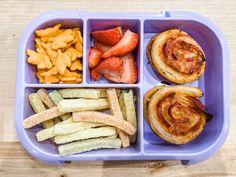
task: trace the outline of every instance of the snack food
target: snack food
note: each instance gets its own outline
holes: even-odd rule
[[[122,108],[122,112],[123,116],[125,119],[126,120],[132,124],[136,129],[137,127],[137,120],[135,108],[134,101],[134,95],[132,90],[129,90],[129,92],[125,92],[123,91],[120,97],[121,97],[119,101],[120,101],[120,104]],[[135,134],[131,136],[130,137],[130,142],[133,143],[136,141],[136,134]]]
[[[116,129],[113,127],[101,127],[99,128],[92,128],[79,131],[78,131],[74,133],[63,135],[56,136],[54,139],[56,144],[62,144],[75,141],[87,139],[102,137],[111,136],[116,135]]]
[[[37,93],[31,93],[29,96],[29,102],[35,113],[39,113],[45,111],[46,109],[43,103],[39,94]],[[44,122],[43,123],[43,127],[46,128],[51,127],[55,124],[54,123],[52,120],[48,120]]]
[[[200,45],[191,37],[185,32],[179,29],[171,29],[156,35],[152,38],[148,44],[147,49],[147,55],[150,62],[155,71],[163,76],[169,80],[176,83],[185,83],[192,82],[198,79],[204,73],[206,64],[206,57],[204,52]]]
[[[92,122],[101,123],[106,125],[113,126],[122,130],[128,134],[131,135],[135,134],[136,130],[136,129],[133,125],[126,121],[121,119],[117,119],[116,117],[109,114],[93,111],[85,111],[81,112],[74,112],[72,115],[74,121],[85,122]]]
[[[91,98],[95,99],[99,98],[101,94],[101,90],[97,89],[88,89],[90,88],[85,89],[81,88],[82,89],[60,89],[59,92],[63,99],[64,98]]]
[[[62,96],[61,95],[58,91],[54,90],[55,91],[50,92],[48,95],[52,101],[56,106],[60,103],[59,102],[63,100]],[[60,116],[61,121],[62,120],[66,120],[72,118],[71,114],[69,113],[67,113]]]
[[[58,148],[59,153],[61,156],[65,156],[77,153],[80,153],[93,150],[104,148],[120,148],[121,146],[121,142],[119,138],[100,138],[98,139],[92,139],[80,141],[64,145],[60,145]]]
[[[26,51],[28,58],[27,60],[29,64],[36,65],[37,69],[36,75],[41,83],[45,83],[49,84],[54,83],[82,83],[82,65],[81,61],[82,55],[82,37],[79,28],[67,29],[60,29],[62,24],[58,24],[53,27],[37,30],[35,32],[36,36],[35,41],[35,51],[28,49]]]
[[[48,128],[43,129],[37,132],[36,135],[37,141],[40,142],[46,140],[50,138],[52,138],[57,135],[55,132],[55,127],[60,125],[73,123],[73,119],[71,118],[72,119],[65,120],[61,122],[60,122],[57,124]]]
[[[146,120],[147,119],[150,126],[156,134],[165,140],[172,143],[177,144],[185,144],[195,139],[203,130],[207,121],[212,118],[212,115],[208,113],[206,108],[197,98],[203,96],[203,92],[198,88],[194,87],[182,86],[172,86],[170,87],[166,86],[163,87],[155,87],[152,91],[147,93],[146,97],[149,101],[144,104],[148,104],[145,107],[147,114]]]
[[[41,99],[44,104],[49,108],[51,108],[55,106],[55,105],[52,101],[48,95],[48,93],[46,89],[39,89],[37,92]]]
[[[99,89],[85,88],[64,88],[62,89],[56,90],[49,92],[45,89],[40,89],[35,93],[31,93],[29,96],[29,100],[33,108],[37,114],[32,115],[23,120],[23,127],[26,129],[31,128],[41,123],[44,124],[48,121],[52,121],[53,124],[49,126],[44,126],[45,129],[39,130],[36,134],[36,138],[38,142],[46,141],[47,140],[51,141],[55,144],[61,144],[58,147],[59,154],[63,156],[66,155],[83,152],[95,149],[106,148],[120,148],[121,146],[126,147],[130,146],[129,140],[130,136],[136,134],[136,127],[127,121],[123,119],[123,117],[118,99],[122,92],[122,89],[97,88]],[[133,97],[129,99],[134,105],[134,101]],[[103,110],[107,113],[98,112]],[[119,138],[117,138],[117,133],[119,134]]]
[[[84,122],[76,122],[72,121],[74,122],[68,123],[68,122],[63,124],[59,124],[54,126],[54,131],[55,135],[63,135],[72,133],[86,129],[97,127],[102,127],[105,125],[103,124],[98,123]]]
[[[102,110],[107,109],[109,108],[109,104],[107,99],[103,98],[95,99],[88,99],[80,98],[78,99],[66,99],[59,102],[58,107],[60,111],[64,113],[69,112],[81,111],[96,110]]]
[[[135,61],[135,59],[132,54],[133,50],[138,46],[139,38],[138,34],[133,32],[128,29],[123,33],[122,27],[117,27],[115,28],[106,30],[96,31],[91,32],[91,35],[94,39],[94,48],[90,48],[90,53],[88,59],[88,65],[90,69],[90,77],[95,81],[99,80],[104,76],[107,80],[118,83],[124,83],[131,84],[136,83],[137,79],[137,67]]]
[[[121,109],[119,104],[117,95],[115,89],[107,89],[106,91],[110,107],[112,114],[117,118],[122,120],[123,119],[124,119],[122,114]],[[123,131],[119,129],[117,129],[118,133],[122,143],[122,147],[129,147],[130,145],[129,138],[128,134],[127,134]]]
[[[49,96],[48,93],[46,89],[42,89],[42,88],[37,91],[37,92],[41,99],[44,104],[49,108],[53,108],[56,104],[55,105]],[[53,120],[53,121],[55,124],[59,123],[60,121],[59,117],[55,117]],[[47,122],[52,121],[52,120],[48,120]]]
[[[52,119],[59,116],[63,114],[64,113],[60,112],[57,106],[56,106],[52,108],[38,113],[30,116],[23,120],[23,127],[26,128],[30,128],[45,121]]]

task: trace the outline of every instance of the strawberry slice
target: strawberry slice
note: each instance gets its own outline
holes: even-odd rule
[[[108,80],[116,83],[120,83],[120,76],[111,74],[104,74],[104,77]]]
[[[108,51],[112,46],[106,45],[101,43],[97,41],[94,41],[94,46],[102,52],[104,53]]]
[[[119,80],[121,76],[123,68],[123,62],[121,58],[115,57],[111,57],[101,61],[101,63],[99,65],[94,68],[96,72],[98,72],[105,75],[104,76],[104,77],[114,82],[119,82]]]
[[[123,70],[120,80],[120,82],[128,84],[131,84],[136,83],[137,79],[137,67],[134,59],[132,55],[133,54],[129,54],[127,55],[123,57],[122,56],[123,64]]]
[[[94,39],[95,40],[99,42],[104,44],[113,46],[114,45],[118,43],[121,39],[123,35],[122,30],[122,29],[120,26],[118,27],[106,30],[103,30],[91,32],[91,34]]]
[[[91,70],[90,68],[90,77],[94,80],[96,81],[101,79],[102,75],[101,73],[100,75],[100,73],[96,71],[92,68]]]
[[[88,64],[89,68],[92,68],[98,65],[101,60],[102,52],[99,50],[95,48],[90,48],[90,51],[88,59]]]
[[[127,54],[136,48],[138,44],[139,38],[138,34],[130,31],[131,30],[127,30],[124,34],[123,38],[114,46],[109,50],[102,55],[103,58],[108,58],[114,56],[123,56]]]

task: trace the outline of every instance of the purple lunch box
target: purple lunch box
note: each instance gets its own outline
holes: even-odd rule
[[[33,156],[45,162],[52,164],[62,164],[66,161],[89,160],[181,160],[183,164],[192,164],[200,162],[207,159],[213,155],[224,143],[228,133],[230,123],[229,106],[229,57],[227,45],[224,37],[222,33],[213,23],[203,16],[190,12],[183,12],[169,11],[153,14],[131,13],[92,13],[75,10],[58,10],[48,12],[34,19],[26,28],[23,33],[19,44],[17,60],[16,95],[15,118],[15,125],[18,136],[25,149]],[[137,142],[129,148],[93,150],[94,151],[62,157],[58,155],[57,147],[48,141],[38,143],[34,134],[42,128],[39,126],[25,130],[22,124],[24,118],[34,113],[28,101],[28,95],[40,88],[45,88],[51,90],[62,88],[77,88],[83,87],[105,88],[109,87],[120,88],[130,88],[134,90],[137,96],[137,103],[136,108],[138,120],[138,129]],[[179,28],[190,34],[202,47],[206,54],[207,62],[207,66],[204,75],[197,81],[185,85],[198,86],[203,90],[204,94],[201,100],[215,117],[206,126],[200,136],[190,143],[183,145],[173,145],[163,140],[153,133],[143,116],[143,97],[146,91],[157,85],[160,85],[163,78],[156,75],[148,62],[146,55],[146,45],[153,35],[171,28]],[[40,84],[35,76],[36,67],[27,64],[26,48],[34,49],[34,30],[47,27],[57,24],[61,23],[63,28],[72,27],[80,27],[83,37],[83,82],[80,84]],[[136,61],[138,68],[138,82],[135,84],[115,84],[105,80],[93,81],[90,78],[87,60],[88,54],[92,41],[90,35],[90,31],[113,28],[120,25],[133,31],[140,35],[140,43],[135,51]]]

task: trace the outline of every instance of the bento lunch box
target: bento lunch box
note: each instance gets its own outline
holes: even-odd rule
[[[93,13],[76,10],[57,10],[48,12],[36,18],[27,26],[22,35],[19,45],[17,59],[16,95],[15,116],[15,125],[18,136],[25,149],[34,157],[50,164],[62,164],[66,161],[91,160],[181,160],[183,164],[191,164],[198,163],[207,159],[213,155],[223,144],[228,134],[230,122],[229,107],[229,57],[227,45],[224,37],[221,31],[210,21],[206,18],[196,13],[180,11],[167,11],[153,14],[131,13]],[[111,149],[104,149],[63,157],[58,154],[56,146],[48,141],[38,143],[34,134],[41,129],[40,126],[25,130],[22,124],[24,118],[33,114],[33,111],[28,101],[28,95],[40,88],[44,88],[50,90],[55,90],[61,88],[82,88],[89,88],[132,88],[137,96],[137,102],[136,109],[138,121],[138,129],[137,142],[129,148]],[[162,84],[163,78],[157,76],[148,61],[146,54],[146,45],[153,35],[172,28],[178,28],[184,30],[200,44],[205,52],[207,60],[207,65],[204,75],[197,81],[185,85],[201,87],[205,95],[201,98],[202,103],[207,106],[209,112],[213,113],[214,117],[206,126],[200,136],[190,143],[183,145],[174,145],[163,140],[156,135],[151,129],[143,116],[143,98],[145,93],[154,86]],[[56,25],[54,24],[61,23],[63,28],[71,27],[80,27],[83,38],[83,80],[81,84],[40,84],[34,74],[36,68],[27,63],[26,48],[34,49],[35,30]],[[136,84],[117,84],[109,82],[105,80],[93,81],[90,78],[87,60],[92,41],[90,36],[90,32],[96,30],[108,29],[117,26],[121,26],[139,34],[140,38],[139,45],[135,52],[137,67],[138,65],[138,80]]]

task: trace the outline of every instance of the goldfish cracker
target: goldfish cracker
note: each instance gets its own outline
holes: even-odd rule
[[[74,81],[61,81],[58,83],[63,84],[78,84],[80,82]]]
[[[82,47],[83,41],[82,36],[80,31],[76,31],[76,33],[78,37],[78,39],[76,43],[75,44],[75,49],[82,53]]]
[[[28,48],[26,52],[28,56],[29,56],[27,62],[28,60],[28,63],[35,65],[37,65],[37,68],[40,69],[50,69],[52,66],[52,64],[49,57],[47,55],[35,52],[35,51],[29,49]]]
[[[65,49],[65,50],[71,47],[72,47],[72,45],[76,43],[78,41],[78,37],[76,32],[74,32],[74,39],[70,42],[68,44],[66,48]]]
[[[51,76],[47,76],[46,75],[45,80],[44,82],[47,84],[51,84],[60,82],[59,81],[58,76],[56,75],[49,75]]]
[[[67,67],[67,63],[61,51],[62,50],[58,50],[58,53],[55,66],[57,70],[58,73],[62,75],[64,75]]]
[[[77,78],[76,82],[79,83],[83,82],[82,81],[82,78]]]
[[[53,37],[61,33],[60,26],[61,28],[61,24],[58,24],[53,27],[48,28],[39,30],[36,30],[35,32],[38,37],[42,37],[47,38]]]
[[[82,57],[82,53],[72,47],[68,48],[65,52],[66,54],[67,52],[70,56],[71,61],[75,61],[77,58],[81,58]]]
[[[82,53],[83,49],[82,43],[77,42],[75,45],[75,49]]]
[[[52,49],[52,42],[48,42],[46,43],[42,43],[43,48],[47,51],[46,52],[50,59],[53,65],[55,65],[57,56],[57,51]]]
[[[36,50],[36,52],[47,55],[47,53],[44,47],[43,46],[44,43],[42,42],[40,38],[36,38],[35,40],[36,46],[35,44]]]
[[[45,77],[40,75],[43,73],[48,71],[45,69],[44,70],[38,69],[36,73],[37,78],[38,78],[40,83],[44,83],[45,81]]]
[[[82,65],[79,59],[75,59],[77,60],[73,61],[70,67],[70,70],[73,71],[77,70],[82,71]]]
[[[70,60],[71,55],[72,54],[64,53],[62,54],[68,68],[69,67],[71,66],[71,58]]]
[[[76,32],[78,36],[78,43],[79,41],[82,45],[83,44],[83,40],[80,30],[77,30]]]
[[[66,82],[75,81],[76,83],[77,79],[76,77],[62,77],[61,80],[62,82]]]
[[[68,44],[69,43],[73,41],[74,40],[75,32],[70,29],[68,29],[64,31],[58,35],[54,37],[49,38],[49,40],[47,41],[52,42],[52,49],[56,50],[66,48]]]
[[[40,38],[43,43],[47,43],[49,39],[48,37],[42,37]]]
[[[54,67],[49,70],[40,74],[40,76],[44,77],[53,75],[57,75],[58,74],[57,71],[56,67]]]
[[[80,73],[75,72],[71,72],[71,71],[67,69],[64,75],[60,75],[59,78],[62,82],[63,83],[69,82],[80,83],[82,82],[82,74]]]
[[[77,77],[76,72],[70,72],[67,68],[64,75],[59,75],[59,79],[62,81],[76,81]]]

